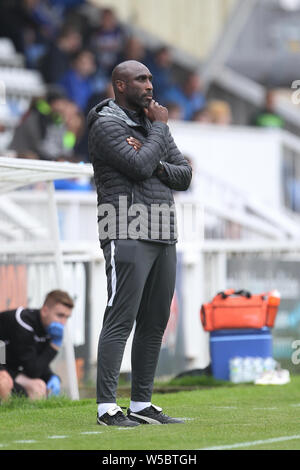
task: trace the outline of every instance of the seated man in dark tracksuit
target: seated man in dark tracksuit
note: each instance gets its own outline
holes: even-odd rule
[[[16,309],[0,313],[0,341],[1,345],[0,368],[0,399],[5,400],[14,392],[23,394],[32,399],[43,398],[50,394],[58,395],[60,391],[60,379],[51,370],[49,365],[56,355],[62,343],[63,338],[64,326],[71,314],[74,306],[72,298],[65,291],[55,290],[48,293],[41,309],[32,309],[20,307]]]

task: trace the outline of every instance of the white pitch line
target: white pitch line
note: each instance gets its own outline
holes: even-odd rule
[[[261,440],[246,442],[239,443],[226,445],[216,446],[206,448],[198,449],[201,450],[222,450],[238,448],[243,447],[248,447],[257,445],[268,444],[277,442],[281,442],[285,441],[294,440],[300,439],[300,435],[293,435],[291,436],[284,436],[276,438],[272,438],[264,440]]]
[[[17,443],[25,443],[23,444],[27,443],[25,444],[30,443],[35,443],[38,441],[34,440],[16,440],[12,442]]]
[[[132,430],[136,427],[134,426],[130,427],[118,427],[115,429],[125,431]]]
[[[275,410],[278,408],[276,407],[254,407],[253,410]]]
[[[101,431],[86,431],[84,432],[79,433],[82,435],[87,435],[100,434],[103,432]]]
[[[18,444],[28,444],[37,443],[40,441],[34,440],[29,439],[27,440],[18,440],[12,441],[13,443]],[[46,436],[47,439],[64,439],[69,437],[71,436],[65,435],[52,435],[50,436]],[[81,435],[89,435],[100,434],[103,432],[101,431],[88,431],[79,433]],[[10,444],[6,443],[0,443],[0,448],[6,447]]]
[[[239,407],[235,406],[214,406],[214,409],[236,409]]]

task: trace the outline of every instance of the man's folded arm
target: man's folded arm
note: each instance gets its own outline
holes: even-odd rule
[[[168,130],[168,126],[160,121],[154,122],[150,131],[140,150],[136,151],[126,140],[130,135],[121,123],[111,120],[103,120],[99,119],[94,124],[90,133],[90,141],[93,146],[92,150],[94,155],[99,154],[100,158],[104,159],[107,164],[113,167],[133,180],[140,181],[151,177],[166,152],[166,137]]]
[[[183,191],[187,190],[190,184],[192,177],[192,168],[177,147],[170,132],[168,136],[169,142],[169,147],[168,154],[166,160],[161,162],[161,171],[157,170],[157,175],[162,182],[167,185],[170,189],[179,191]]]

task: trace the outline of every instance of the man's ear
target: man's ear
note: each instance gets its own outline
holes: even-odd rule
[[[43,305],[40,310],[41,314],[42,318],[43,317],[47,316],[48,311],[48,307],[45,305]]]
[[[119,79],[115,81],[115,83],[116,87],[119,92],[120,93],[124,93],[124,91],[126,88],[126,82],[122,80]]]

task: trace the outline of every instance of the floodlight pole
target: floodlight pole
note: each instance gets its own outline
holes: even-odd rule
[[[55,197],[55,189],[53,181],[47,181],[49,213],[50,217],[50,228],[54,245],[54,252],[56,272],[58,286],[63,289],[64,287],[63,258],[60,241],[59,230],[59,222],[57,212],[57,207]],[[73,400],[79,399],[79,394],[75,363],[75,355],[68,323],[67,323],[65,327],[64,344],[66,355],[68,382],[70,389],[70,395]]]

